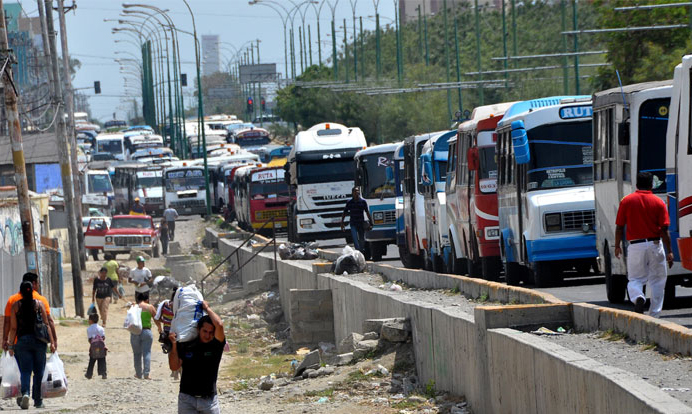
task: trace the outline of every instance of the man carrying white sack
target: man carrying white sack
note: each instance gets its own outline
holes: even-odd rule
[[[226,343],[222,319],[209,307],[208,302],[202,301],[202,310],[208,314],[199,319],[197,325],[198,337],[190,343],[186,343],[179,356],[178,349],[177,336],[175,332],[170,332],[169,337],[172,343],[172,349],[169,353],[169,367],[173,372],[183,367],[178,400],[178,414],[194,413],[221,414],[217,396],[217,377],[222,354]]]

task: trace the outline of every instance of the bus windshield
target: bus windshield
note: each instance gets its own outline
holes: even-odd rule
[[[97,193],[112,192],[113,190],[109,176],[106,172],[103,174],[88,174],[88,188],[90,193]]]
[[[362,189],[362,196],[367,199],[378,198],[391,197],[395,196],[395,184],[393,175],[390,180],[387,180],[386,168],[391,165],[391,153],[389,154],[375,154],[363,156],[360,160],[362,171],[361,170],[362,181],[361,185]]]
[[[166,173],[166,191],[172,191],[199,190],[206,188],[205,187],[204,173],[202,169],[183,169],[181,170],[170,171]]]
[[[263,131],[250,130],[239,133],[237,137],[235,143],[242,147],[255,146],[261,146],[269,144],[270,142],[269,136]]]
[[[592,169],[593,159],[591,136],[592,120],[587,121],[559,123],[542,125],[529,130],[528,134],[530,153],[530,160],[528,167],[527,190],[533,190],[588,185],[593,184],[593,173]]]
[[[101,140],[97,142],[97,152],[108,152],[114,155],[122,154],[122,140]]]
[[[326,161],[310,162],[298,162],[297,180],[299,184],[304,184],[327,183],[343,181],[353,181],[355,173],[355,165],[352,158],[350,159],[342,159]]]
[[[288,197],[288,186],[283,180],[277,181],[253,182],[250,185],[250,195],[253,200],[262,199],[266,198],[270,199],[278,197]]]
[[[153,175],[142,176],[138,174],[137,177],[137,183],[136,187],[139,189],[144,188],[148,188],[159,187],[163,186],[163,181],[162,176],[151,176]]]
[[[668,109],[670,102],[670,98],[661,98],[644,101],[639,109],[639,133],[637,163],[637,168],[639,172],[650,172],[653,176],[653,193],[666,193],[667,190],[665,185],[666,173],[666,150],[665,145],[660,144],[665,141],[668,122]]]

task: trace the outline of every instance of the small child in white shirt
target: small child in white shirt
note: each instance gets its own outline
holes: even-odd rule
[[[87,336],[90,344],[89,351],[89,363],[85,376],[88,380],[92,378],[94,365],[98,362],[97,372],[103,379],[107,379],[106,366],[106,359],[107,349],[105,345],[105,329],[98,324],[99,316],[95,313],[89,315],[89,325],[87,329]]]

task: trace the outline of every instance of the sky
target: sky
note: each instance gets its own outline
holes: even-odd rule
[[[141,94],[139,81],[132,76],[122,74],[115,58],[128,58],[130,54],[141,56],[134,37],[124,34],[112,34],[112,28],[120,26],[117,22],[104,22],[104,19],[135,19],[131,17],[120,17],[123,1],[111,0],[75,0],[77,8],[66,15],[69,52],[71,56],[80,60],[82,64],[73,81],[74,88],[86,88],[92,86],[94,81],[100,81],[103,94],[94,96],[93,88],[82,91],[88,95],[93,118],[103,121],[114,118],[124,119],[133,106],[132,98],[124,95]],[[285,73],[283,25],[278,13],[266,6],[248,4],[248,0],[188,0],[195,16],[198,36],[216,34],[220,36],[220,51],[222,68],[233,57],[235,49],[248,47],[249,43],[260,39],[261,63],[277,63],[277,71]],[[193,31],[190,15],[182,0],[126,0],[124,2],[146,4],[165,9],[179,30]],[[188,74],[188,86],[185,90],[187,107],[194,91],[192,84],[195,74],[195,57],[192,37],[181,33],[179,37],[182,60],[182,72]],[[326,2],[321,11],[320,19],[323,61],[331,55],[331,38],[327,36],[330,29],[331,11]],[[357,16],[363,16],[364,30],[375,28],[374,18],[366,18],[375,14],[373,0],[355,0]],[[349,34],[351,31],[351,3],[347,0],[337,0],[336,20],[342,22],[346,17]],[[316,15],[311,6],[305,17],[305,24],[311,26],[313,46],[313,62],[317,60]],[[383,25],[394,17],[394,1],[378,1]],[[36,0],[19,0],[28,16],[38,16]],[[294,19],[296,36],[300,19],[300,14]],[[271,0],[280,3],[292,7],[289,0]],[[71,4],[73,0],[65,0],[66,7]],[[57,29],[57,14],[54,13]],[[130,63],[136,71],[135,63]]]

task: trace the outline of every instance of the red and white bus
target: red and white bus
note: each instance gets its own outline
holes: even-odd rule
[[[450,255],[447,260],[449,272],[461,274],[467,272],[469,276],[476,277],[482,276],[485,280],[498,280],[502,266],[500,258],[497,186],[497,165],[495,159],[496,136],[495,130],[504,113],[513,103],[504,103],[479,107],[474,110],[471,119],[459,125],[457,137],[450,141],[448,170],[446,186],[446,195],[450,245]]]
[[[287,184],[284,179],[284,170],[282,166],[265,167],[247,167],[238,169],[234,177],[235,203],[238,224],[245,229],[259,229],[266,233],[271,231],[271,225],[265,225],[266,221],[275,218],[274,227],[283,229],[287,228],[287,206],[290,200]]]
[[[253,127],[251,128],[245,129],[237,131],[232,137],[231,143],[234,143],[244,148],[251,147],[260,147],[268,144],[271,142],[268,130],[261,128]]]

